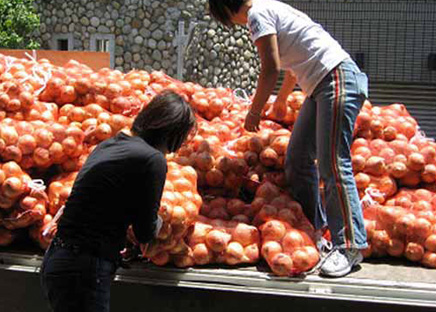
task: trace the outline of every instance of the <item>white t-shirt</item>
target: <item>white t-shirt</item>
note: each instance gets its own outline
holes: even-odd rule
[[[280,68],[286,70],[292,70],[297,77],[298,84],[307,95],[311,95],[313,91],[320,81],[333,69],[345,59],[350,57],[348,53],[344,51],[338,42],[330,36],[328,32],[324,30],[322,26],[311,20],[307,15],[285,3],[273,0],[253,0],[253,4],[248,13],[248,25],[253,43],[259,38],[271,34],[276,34],[277,36],[280,58]]]

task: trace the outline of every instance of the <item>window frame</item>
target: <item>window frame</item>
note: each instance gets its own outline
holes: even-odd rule
[[[115,35],[113,34],[108,34],[94,33],[96,34],[91,34],[90,43],[90,50],[96,52],[104,52],[102,51],[97,51],[97,41],[100,40],[106,40],[110,41],[108,46],[109,50],[108,52],[110,55],[110,67],[114,69],[115,63]]]
[[[74,49],[74,35],[71,33],[63,34],[65,33],[55,33],[57,34],[53,34],[51,40],[50,44],[50,48],[51,50],[64,51],[73,51]],[[58,41],[60,40],[67,40],[68,42],[68,49],[66,50],[59,50],[58,45]]]

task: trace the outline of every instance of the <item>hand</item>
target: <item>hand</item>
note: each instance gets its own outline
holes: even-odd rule
[[[140,243],[140,249],[143,256],[144,257],[146,257],[149,245],[147,242],[146,244]]]
[[[139,241],[136,238],[135,234],[134,234],[132,226],[130,225],[127,230],[127,240],[134,245],[139,245]]]
[[[276,99],[272,106],[272,113],[274,117],[278,120],[282,120],[286,117],[287,109],[287,104],[285,100],[282,100]]]
[[[246,117],[244,127],[247,131],[254,132],[259,131],[259,126],[261,118],[260,114],[252,113],[254,112],[250,111],[249,112]]]

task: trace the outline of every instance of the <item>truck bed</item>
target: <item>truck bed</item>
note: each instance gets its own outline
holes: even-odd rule
[[[436,308],[436,270],[427,269],[401,259],[386,258],[382,259],[366,260],[353,272],[344,278],[323,278],[316,274],[287,278],[273,276],[265,264],[261,262],[255,266],[242,266],[236,267],[210,266],[182,269],[171,266],[159,267],[147,262],[133,261],[129,269],[120,268],[117,272],[114,284],[138,285],[169,288],[194,291],[213,291],[249,294],[268,297],[278,297],[316,299],[345,302],[382,304],[412,308],[411,312],[418,309]],[[0,248],[0,271],[28,273],[34,275],[38,275],[43,253],[39,250],[30,248],[26,250],[18,248]]]

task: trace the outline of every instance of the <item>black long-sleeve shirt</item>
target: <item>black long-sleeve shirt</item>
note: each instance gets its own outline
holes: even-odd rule
[[[124,247],[127,227],[132,224],[136,238],[143,243],[149,242],[153,237],[156,227],[158,211],[166,177],[167,167],[165,156],[138,136],[129,136],[121,132],[117,135],[99,144],[90,155],[78,175],[73,186],[72,191],[66,203],[64,212],[59,221],[57,235],[65,242],[81,246],[98,256],[114,260],[119,259],[119,253]]]

